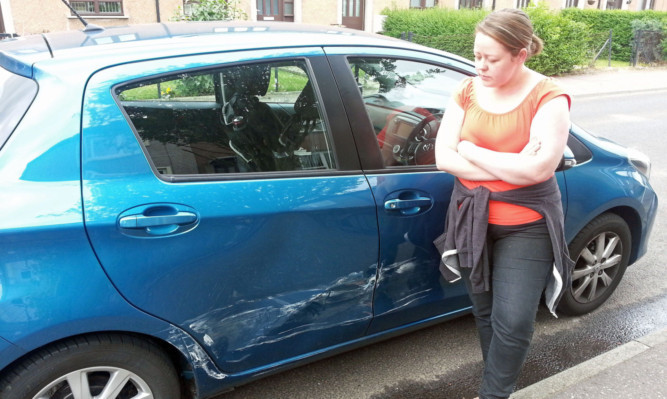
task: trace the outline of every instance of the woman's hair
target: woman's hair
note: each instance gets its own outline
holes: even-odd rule
[[[526,13],[517,9],[501,9],[491,13],[481,22],[476,27],[475,33],[482,33],[494,39],[506,47],[514,56],[518,55],[519,51],[525,48],[527,51],[527,58],[537,55],[543,50],[543,43],[541,39],[534,34],[532,23]]]

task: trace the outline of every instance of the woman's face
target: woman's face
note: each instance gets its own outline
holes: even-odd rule
[[[517,56],[512,56],[511,52],[505,48],[502,44],[491,37],[482,33],[477,33],[475,39],[474,45],[475,67],[478,74],[484,86],[497,88],[503,86],[513,78],[523,65],[525,58],[523,55],[524,50]]]

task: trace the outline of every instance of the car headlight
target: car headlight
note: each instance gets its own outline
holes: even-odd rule
[[[647,155],[640,151],[632,148],[629,148],[627,152],[627,156],[630,163],[642,174],[648,179],[650,178],[651,164],[650,159]]]

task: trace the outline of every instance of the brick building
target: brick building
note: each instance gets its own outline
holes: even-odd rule
[[[340,25],[368,31],[379,31],[382,27],[381,11],[386,8],[422,8],[439,7],[455,9],[477,7],[492,9],[523,7],[527,5],[530,0],[229,0],[246,13],[249,20],[269,20],[311,23],[329,25]],[[103,26],[123,25],[164,21],[172,19],[179,11],[188,9],[188,4],[197,0],[70,0],[71,4],[91,23]],[[24,35],[61,30],[81,29],[81,23],[60,0],[0,0],[0,33]],[[583,8],[637,10],[650,9],[667,11],[667,0],[544,0],[554,9],[573,7]]]

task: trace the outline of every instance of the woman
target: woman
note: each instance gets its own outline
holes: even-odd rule
[[[534,33],[529,17],[521,10],[506,9],[492,12],[477,26],[474,45],[475,65],[478,76],[464,80],[448,106],[436,143],[436,159],[438,168],[457,177],[447,217],[444,243],[436,242],[443,253],[442,273],[448,280],[463,278],[468,289],[479,334],[485,366],[479,398],[509,398],[528,352],[540,297],[544,291],[548,306],[553,313],[564,288],[569,286],[572,263],[568,255],[563,233],[563,217],[560,196],[554,173],[563,154],[568,135],[570,98],[554,81],[526,67],[524,62],[542,51],[542,42]]]

